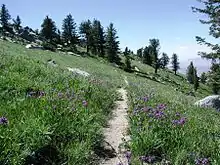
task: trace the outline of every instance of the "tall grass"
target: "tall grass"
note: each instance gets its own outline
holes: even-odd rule
[[[100,147],[103,139],[102,128],[105,124],[111,109],[113,108],[115,99],[114,88],[108,89],[106,83],[96,78],[90,78],[86,79],[75,76],[61,69],[49,66],[41,61],[22,54],[18,55],[14,55],[16,50],[12,51],[7,49],[2,50],[0,56],[0,150],[0,164],[10,164],[14,165],[21,164],[76,164],[85,165],[97,163],[97,158],[96,148]],[[22,50],[18,49],[18,52]]]
[[[167,86],[141,78],[128,77],[129,83],[130,84],[128,88],[130,96],[129,98],[130,104],[130,134],[131,138],[130,145],[130,149],[132,152],[132,161],[134,165],[146,163],[153,164],[172,164],[176,165],[195,164],[220,164],[220,145],[220,137],[219,139],[220,129],[219,125],[220,123],[220,114],[214,110],[210,109],[204,109],[193,106],[193,104],[196,99],[190,96],[187,96]],[[155,89],[151,89],[153,85]]]

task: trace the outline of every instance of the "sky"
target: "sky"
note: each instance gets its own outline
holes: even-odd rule
[[[18,14],[22,21],[22,26],[28,26],[34,29],[39,29],[43,19],[48,15],[56,22],[57,27],[61,28],[62,21],[67,14],[72,13],[76,23],[80,24],[83,20],[96,18],[100,20],[105,29],[112,21],[117,30],[120,43],[120,48],[124,49],[126,46],[135,52],[139,48],[147,46],[149,43],[149,39],[158,38],[161,44],[161,52],[165,52],[170,56],[174,53],[178,53],[180,61],[185,61],[198,57],[197,52],[200,51],[210,51],[207,47],[198,45],[195,40],[195,36],[200,36],[205,37],[211,40],[212,39],[208,34],[208,27],[199,23],[199,18],[204,18],[203,16],[192,12],[191,7],[196,6],[201,7],[201,4],[195,0],[61,0],[4,0],[0,0],[0,4],[5,4],[14,19]]]

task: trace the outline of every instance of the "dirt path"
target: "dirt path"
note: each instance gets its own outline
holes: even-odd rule
[[[104,133],[105,137],[105,141],[108,143],[108,147],[110,146],[113,151],[112,152],[116,153],[115,155],[107,158],[100,164],[103,165],[116,165],[120,162],[127,165],[125,155],[119,148],[120,144],[124,141],[122,139],[126,137],[126,132],[128,127],[127,112],[128,107],[127,102],[127,91],[121,87],[118,91],[118,92],[121,96],[121,97],[120,101],[117,101],[116,104],[116,108],[113,112],[113,117],[109,122],[109,128],[105,128]]]

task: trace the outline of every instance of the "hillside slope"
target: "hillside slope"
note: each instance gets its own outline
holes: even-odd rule
[[[125,85],[124,77],[127,77],[128,85],[127,89],[129,101],[129,119],[130,127],[128,131],[131,139],[126,146],[128,151],[132,152],[131,160],[135,165],[141,164],[150,160],[160,164],[164,161],[171,164],[195,164],[195,160],[208,158],[214,164],[220,163],[219,154],[219,145],[220,139],[217,137],[220,132],[219,124],[220,124],[219,113],[210,109],[204,109],[193,106],[194,102],[199,99],[210,94],[210,89],[206,86],[201,84],[200,89],[191,96],[188,93],[192,90],[192,86],[190,86],[182,75],[175,76],[170,70],[160,70],[158,74],[153,74],[153,68],[132,60],[132,64],[138,67],[139,71],[132,73],[127,73],[101,59],[94,57],[81,57],[47,51],[26,49],[21,45],[0,41],[0,72],[1,76],[0,81],[0,98],[1,106],[0,111],[1,121],[0,130],[1,134],[0,139],[1,150],[0,160],[0,164],[19,164],[23,163],[42,164],[98,164],[100,157],[100,148],[104,139],[102,130],[110,116],[111,111],[114,107],[114,103],[118,98],[116,89]],[[91,74],[88,78],[77,76],[68,71],[67,67],[80,69]],[[47,62],[51,59],[58,65],[54,66]],[[52,153],[47,155],[48,151]]]

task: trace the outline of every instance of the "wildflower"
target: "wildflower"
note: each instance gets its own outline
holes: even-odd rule
[[[143,96],[143,101],[145,102],[149,101],[149,99],[146,95],[144,98]]]
[[[157,109],[162,110],[166,109],[166,105],[164,104],[159,104],[157,107]]]
[[[195,162],[196,165],[208,165],[209,163],[209,159],[207,158],[198,158],[200,159],[196,159]]]
[[[87,107],[88,106],[88,102],[85,100],[82,102],[83,106]]]
[[[129,165],[131,162],[131,155],[132,155],[130,151],[128,151],[127,153],[126,151],[126,157]]]
[[[5,117],[1,117],[0,120],[0,124],[3,125],[7,125],[9,123],[7,118]]]
[[[153,156],[142,156],[139,158],[142,162],[149,163],[153,163],[155,161],[155,157]]]
[[[175,114],[178,118],[180,115],[180,113],[178,112]]]
[[[63,97],[63,93],[60,92],[57,94],[59,98],[62,98]]]
[[[156,110],[156,113],[155,111],[154,116],[158,119],[163,117],[164,115],[165,114],[161,111]]]
[[[174,120],[171,122],[175,125],[184,125],[186,123],[186,119],[187,118],[183,117],[178,120]]]

